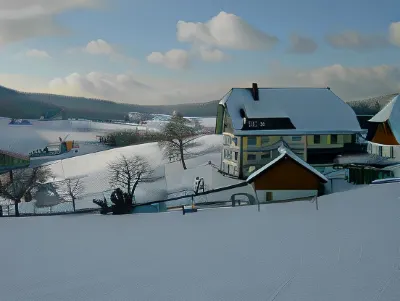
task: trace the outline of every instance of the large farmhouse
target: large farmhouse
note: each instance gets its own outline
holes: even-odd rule
[[[222,156],[221,170],[230,175],[241,178],[246,178],[252,173],[279,156],[278,148],[284,143],[287,148],[304,161],[314,165],[323,164],[333,164],[334,159],[339,155],[351,151],[356,141],[356,135],[362,132],[355,113],[352,108],[337,96],[328,88],[260,88],[254,83],[251,88],[232,88],[221,100],[218,107],[216,126],[216,134],[224,134],[224,144]]]

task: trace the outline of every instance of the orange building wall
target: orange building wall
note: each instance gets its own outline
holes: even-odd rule
[[[387,122],[378,125],[378,127],[372,140],[372,142],[380,144],[389,145],[400,145],[393,134],[389,125]]]
[[[301,165],[289,157],[286,157],[277,163],[269,169],[263,174],[256,178],[254,182],[254,186],[256,190],[318,190],[319,184],[322,180],[310,171],[305,168]]]

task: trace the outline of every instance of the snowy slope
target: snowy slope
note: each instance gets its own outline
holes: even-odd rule
[[[192,151],[206,153],[195,158],[187,160],[188,171],[184,171],[180,162],[170,163],[166,162],[157,143],[150,143],[112,149],[66,159],[53,162],[49,165],[57,179],[71,178],[84,176],[83,181],[85,188],[85,193],[82,199],[77,202],[77,209],[98,207],[92,202],[93,198],[99,198],[108,197],[111,192],[107,171],[107,164],[117,159],[122,155],[129,157],[129,156],[138,155],[146,158],[155,170],[155,177],[161,177],[165,175],[171,180],[167,182],[165,178],[161,179],[154,183],[141,183],[136,190],[136,202],[146,202],[159,200],[167,198],[168,194],[184,189],[192,189],[195,176],[207,177],[211,173],[214,175],[206,181],[209,185],[210,189],[229,185],[230,181],[216,172],[210,165],[206,168],[200,166],[212,161],[216,166],[220,164],[221,153],[216,151],[215,147],[222,145],[222,136],[218,135],[208,135],[198,139],[200,146]],[[21,213],[29,213],[33,212],[34,203],[20,203],[20,209]],[[70,204],[62,204],[53,208],[53,212],[71,210]],[[225,196],[221,193],[212,197],[219,198]],[[48,212],[48,208],[46,210],[40,212]],[[206,152],[210,149],[210,153]],[[213,181],[213,185],[209,184]]]
[[[0,300],[61,301],[157,300],[164,301],[216,301],[294,301],[349,301],[368,300],[393,301],[400,300],[400,216],[399,183],[370,186],[319,198],[319,211],[309,202],[263,205],[258,213],[255,206],[238,208],[206,210],[184,216],[178,212],[122,216],[79,215],[75,216],[0,219],[0,231],[3,243],[0,249],[0,255],[3,259],[0,272]]]

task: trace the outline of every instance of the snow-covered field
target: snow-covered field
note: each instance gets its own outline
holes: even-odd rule
[[[1,248],[0,299],[10,301],[23,300],[38,301],[69,300],[74,301],[145,300],[176,301],[182,300],[239,301],[321,301],[396,301],[400,299],[400,208],[400,187],[397,183],[370,186],[319,198],[319,210],[310,202],[262,205],[259,213],[255,206],[205,210],[183,216],[180,212],[118,216],[87,215],[23,218],[0,218]]]
[[[10,119],[8,118],[0,117],[0,149],[24,154],[28,154],[32,151],[38,149],[43,149],[49,143],[55,142],[59,141],[59,137],[64,138],[68,135],[68,140],[73,140],[83,142],[94,142],[98,141],[97,136],[102,136],[110,132],[131,129],[146,130],[160,130],[166,122],[155,121],[151,121],[147,124],[143,126],[139,125],[129,124],[102,123],[83,120],[71,120],[49,121],[29,120],[32,125],[9,125]],[[215,118],[200,118],[201,124],[208,127],[215,127]],[[106,149],[99,146],[95,151]]]
[[[60,136],[63,140],[68,134],[68,140],[72,140],[84,142],[95,142],[99,140],[95,137],[114,131],[129,129],[136,129],[136,126],[120,124],[96,123],[98,122],[72,120],[46,121],[30,120],[32,125],[9,125],[10,118],[0,118],[0,149],[25,154],[37,149],[43,149],[47,144],[59,141]],[[138,126],[141,130],[146,128]],[[106,148],[98,148],[101,150]]]

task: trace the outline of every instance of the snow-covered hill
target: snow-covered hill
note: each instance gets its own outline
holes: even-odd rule
[[[2,243],[0,254],[2,261],[0,275],[0,300],[63,301],[155,300],[166,301],[188,300],[193,301],[262,301],[320,301],[353,301],[366,300],[393,301],[400,300],[400,237],[397,232],[400,227],[399,183],[370,186],[319,198],[319,210],[310,202],[262,205],[259,213],[256,206],[204,210],[194,214],[183,215],[179,212],[117,216],[86,215],[11,219],[0,218]]]

